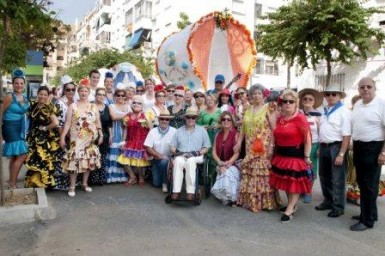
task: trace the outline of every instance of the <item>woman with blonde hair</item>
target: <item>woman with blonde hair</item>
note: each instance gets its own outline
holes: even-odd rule
[[[293,218],[293,214],[296,210],[299,197],[300,194],[307,194],[311,193],[311,172],[310,168],[311,164],[310,155],[312,142],[309,125],[305,115],[298,111],[299,103],[298,94],[291,90],[286,90],[281,94],[282,102],[282,115],[278,118],[277,125],[273,132],[275,140],[275,152],[271,161],[272,167],[272,171],[270,175],[270,184],[273,188],[285,191],[288,199],[288,206],[280,209],[283,214],[281,218],[281,222],[288,222]]]
[[[95,104],[89,102],[88,98],[90,94],[90,87],[81,83],[78,88],[79,100],[70,105],[68,110],[64,127],[60,137],[60,145],[64,150],[66,143],[65,138],[68,132],[70,132],[70,141],[69,148],[66,152],[62,163],[62,167],[65,172],[69,174],[70,178],[70,186],[68,192],[68,196],[73,197],[75,196],[75,191],[76,179],[78,174],[83,174],[82,181],[82,189],[87,192],[92,192],[92,188],[88,186],[88,179],[90,172],[101,167],[100,154],[98,146],[103,142],[103,136],[98,108]]]

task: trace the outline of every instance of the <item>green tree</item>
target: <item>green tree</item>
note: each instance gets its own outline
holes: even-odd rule
[[[329,85],[331,76],[331,65],[335,62],[340,62],[351,65],[359,58],[366,60],[369,53],[377,54],[374,39],[380,45],[384,44],[385,34],[379,29],[370,27],[368,23],[369,18],[375,13],[383,13],[383,9],[373,8],[365,8],[360,5],[362,1],[352,0],[293,0],[293,1],[281,7],[275,12],[267,14],[265,18],[269,20],[270,24],[257,26],[257,30],[261,32],[261,36],[256,41],[259,50],[275,59],[282,57],[290,68],[296,62],[302,70],[310,65],[315,69],[317,64],[322,60],[326,60],[327,72],[326,87]]]
[[[192,23],[190,22],[189,17],[186,13],[182,12],[179,15],[180,20],[178,21],[177,22],[177,27],[182,30],[183,29]]]
[[[9,71],[18,66],[25,66],[25,58],[28,49],[41,49],[51,42],[56,33],[53,28],[60,22],[53,18],[54,13],[46,9],[52,3],[47,0],[0,0],[0,78],[2,77],[1,73]],[[5,204],[4,187],[4,180],[2,158],[0,156],[0,179],[1,201],[1,205]],[[2,113],[3,85],[0,79],[0,122],[2,119]],[[2,141],[2,129],[0,125],[0,137]],[[2,150],[2,145],[0,142],[0,153]]]
[[[64,72],[59,74],[50,81],[51,84],[59,84],[60,78],[63,74],[67,74],[77,81],[87,76],[90,70],[94,69],[105,68],[109,68],[119,63],[124,62],[128,62],[134,65],[138,68],[141,73],[143,77],[148,77],[154,74],[154,59],[144,57],[143,52],[139,51],[125,51],[122,53],[115,49],[103,49],[96,52],[92,52],[88,55],[83,56],[79,59],[77,63],[71,66],[64,70]]]

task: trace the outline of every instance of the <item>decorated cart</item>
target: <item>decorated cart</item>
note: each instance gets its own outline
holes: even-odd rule
[[[246,27],[233,18],[226,10],[225,12],[216,12],[208,14],[195,23],[188,26],[179,32],[175,33],[164,39],[158,50],[157,61],[156,60],[158,75],[165,84],[183,84],[194,90],[202,89],[205,90],[214,88],[214,79],[217,74],[223,74],[227,82],[238,74],[242,74],[240,78],[233,87],[243,86],[244,87],[248,85],[249,78],[256,61],[256,51],[254,42],[249,32]]]

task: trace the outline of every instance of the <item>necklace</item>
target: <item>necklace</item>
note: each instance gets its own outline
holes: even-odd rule
[[[40,106],[38,103],[32,112],[31,115],[32,119],[33,117],[34,119],[39,112],[43,105]]]

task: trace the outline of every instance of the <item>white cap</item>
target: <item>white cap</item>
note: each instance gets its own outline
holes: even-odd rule
[[[66,75],[62,76],[60,81],[61,85],[68,84],[68,83],[72,83],[73,81],[73,80],[69,75]]]
[[[126,85],[120,82],[116,85],[116,89],[118,89],[122,90],[123,88],[123,91],[126,87]]]

